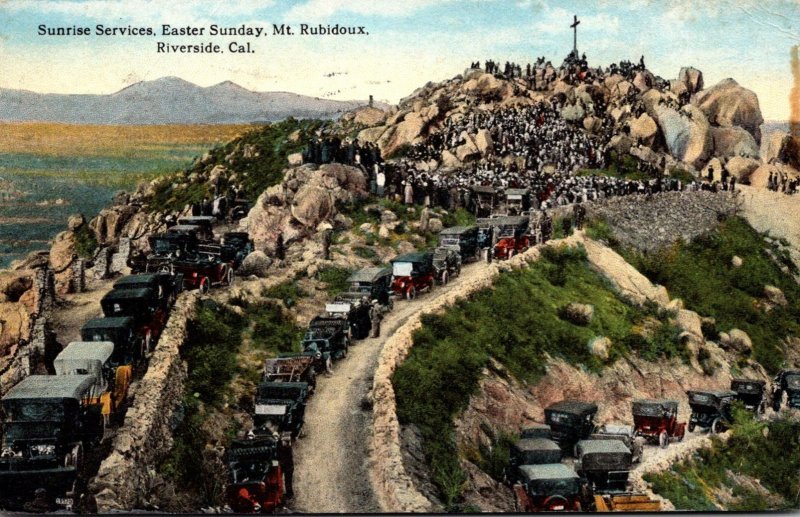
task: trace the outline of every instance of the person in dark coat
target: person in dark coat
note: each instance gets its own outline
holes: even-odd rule
[[[283,472],[284,478],[285,495],[287,499],[291,499],[294,497],[293,486],[293,478],[294,466],[293,453],[291,444],[291,440],[287,437],[282,437],[279,442],[277,449],[277,458]]]
[[[285,248],[284,239],[282,231],[279,231],[276,238],[276,242],[275,253],[276,257],[280,260],[285,260]]]

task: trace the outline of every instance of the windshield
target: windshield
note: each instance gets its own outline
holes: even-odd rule
[[[584,454],[581,460],[582,465],[584,469],[601,470],[628,470],[630,467],[630,454],[610,453],[598,453]]]
[[[800,375],[790,375],[792,376],[787,376],[786,379],[787,385],[789,389],[798,390],[800,390]]]
[[[10,422],[5,425],[4,443],[9,444],[21,440],[25,441],[34,440],[56,440],[60,431],[60,422]]]
[[[6,400],[3,404],[8,421],[25,422],[60,421],[64,419],[65,408],[63,401],[59,399],[41,400],[26,400]]]
[[[393,265],[393,276],[411,276],[413,268],[413,263],[409,262],[395,262]]]
[[[172,243],[169,239],[154,239],[152,246],[153,251],[157,254],[166,254],[171,252],[177,249],[177,245]]]
[[[445,246],[458,246],[460,242],[459,238],[455,237],[448,237],[446,238],[441,238],[440,241],[440,245]]]
[[[552,479],[532,480],[529,484],[529,491],[532,496],[542,496],[561,495],[567,497],[579,494],[579,487],[578,480],[573,477],[568,479]]]
[[[573,424],[573,416],[567,413],[560,412],[556,411],[551,411],[548,416],[548,423],[567,424]]]
[[[715,401],[713,396],[701,393],[694,393],[690,395],[690,403],[702,405],[711,405],[711,406],[715,405]]]

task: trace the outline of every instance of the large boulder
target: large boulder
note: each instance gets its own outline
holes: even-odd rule
[[[676,159],[690,164],[697,169],[701,169],[710,156],[713,150],[713,141],[709,123],[702,111],[691,105],[684,106],[680,112],[663,105],[657,105],[655,109],[658,124],[665,139],[665,142],[670,153]]]
[[[377,142],[383,156],[390,155],[403,146],[414,144],[422,140],[429,121],[419,113],[413,112],[405,116],[405,118],[395,126],[391,126],[385,131],[381,135]]]
[[[573,302],[563,308],[561,312],[562,317],[573,324],[584,326],[589,324],[592,320],[594,313],[594,308],[592,305]]]
[[[768,134],[762,142],[761,149],[761,157],[766,164],[774,160],[790,165],[796,169],[800,169],[800,138],[796,137],[784,132],[777,131]]]
[[[682,67],[679,73],[678,82],[685,86],[689,93],[693,94],[702,90],[704,85],[702,72],[692,67]]]
[[[641,92],[645,92],[651,89],[655,84],[655,78],[652,73],[646,70],[644,70],[636,73],[636,74],[632,82],[634,87],[635,87]]]
[[[622,134],[617,134],[612,137],[609,142],[609,146],[620,156],[629,153],[630,150],[634,143],[631,138],[626,135]]]
[[[483,73],[467,81],[462,85],[461,90],[469,94],[481,97],[499,97],[504,91],[506,86],[504,82],[493,75],[494,74]]]
[[[611,340],[607,337],[601,336],[597,336],[590,340],[588,344],[588,348],[591,354],[597,357],[602,360],[606,360],[609,356],[609,352],[612,345]]]
[[[321,186],[313,185],[306,185],[300,189],[294,199],[291,209],[292,216],[306,227],[315,227],[321,222],[329,218],[334,215],[334,202],[329,192],[329,190]]]
[[[737,182],[747,182],[753,172],[761,165],[761,161],[751,158],[736,156],[726,162],[725,167],[731,176],[736,178]]]
[[[450,151],[445,149],[441,154],[441,163],[443,168],[458,168],[464,164],[459,160],[457,156]]]
[[[691,102],[704,113],[711,124],[723,127],[739,126],[748,131],[759,145],[761,140],[761,132],[760,127],[764,121],[759,105],[758,99],[755,93],[741,86],[734,80],[729,78],[722,81],[710,88],[697,93]]]
[[[104,245],[112,244],[117,241],[126,225],[137,212],[137,208],[131,205],[117,205],[111,207],[102,209],[89,223],[89,227],[93,230],[99,244]]]
[[[722,177],[723,166],[720,160],[715,157],[710,160],[702,170],[700,174],[701,178],[705,179],[709,177],[709,172],[711,172],[713,181],[721,181]]]
[[[754,187],[763,188],[767,188],[770,174],[775,175],[779,174],[780,170],[777,166],[770,164],[763,164],[754,170],[750,175],[748,179],[749,184]]]
[[[725,157],[742,156],[752,158],[759,158],[759,147],[750,133],[741,127],[712,127],[711,131],[714,144],[714,155],[720,157]]]
[[[355,112],[354,121],[355,123],[367,126],[374,126],[383,124],[386,120],[388,116],[388,113],[375,107],[364,107],[359,109]]]
[[[271,258],[267,256],[262,250],[256,250],[245,257],[237,273],[242,276],[247,276],[254,275],[261,278],[267,277],[269,273],[269,269],[273,262]]]
[[[631,139],[632,138],[639,141],[645,146],[652,147],[655,143],[658,132],[658,126],[654,120],[646,113],[642,113],[637,119],[634,119],[629,122]]]
[[[486,129],[480,129],[475,137],[475,143],[480,153],[484,156],[488,156],[492,154],[494,146],[492,138],[490,132]]]
[[[374,143],[378,142],[381,137],[387,129],[387,126],[377,126],[364,129],[358,134],[358,139],[362,142],[369,142]]]
[[[65,231],[58,234],[53,241],[50,251],[49,260],[49,267],[55,271],[55,284],[56,292],[61,295],[71,292],[72,286],[72,278],[73,274],[70,266],[73,261],[73,257],[77,256],[75,232],[69,231]]]

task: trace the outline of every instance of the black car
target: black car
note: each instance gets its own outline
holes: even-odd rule
[[[736,399],[740,401],[744,405],[745,409],[752,411],[758,414],[763,414],[766,409],[766,382],[762,380],[736,378],[731,381],[730,389],[736,393]]]
[[[7,392],[1,401],[5,416],[0,465],[0,504],[7,509],[17,509],[32,499],[37,489],[45,489],[48,503],[55,507],[71,508],[76,501],[76,484],[82,468],[84,453],[99,442],[103,435],[102,405],[94,403],[90,393],[96,381],[96,375],[30,375]]]
[[[355,301],[366,297],[368,303],[377,300],[380,305],[389,310],[393,309],[392,290],[391,286],[392,278],[392,269],[389,267],[368,267],[355,272],[346,280],[350,287],[347,292],[340,295],[344,299]]]
[[[309,394],[309,385],[304,382],[263,382],[258,385],[255,403],[254,424],[259,434],[265,434],[267,429],[271,424],[280,435],[287,435],[294,439],[298,436],[303,425],[306,402]]]
[[[773,381],[773,409],[778,412],[782,405],[785,393],[786,399],[786,404],[791,408],[800,409],[800,370],[790,369],[780,371]]]
[[[478,244],[478,227],[473,225],[471,226],[458,226],[446,228],[439,232],[439,246],[455,249],[459,254],[463,263],[465,263],[476,260],[480,257],[480,248]]]
[[[713,433],[718,433],[723,431],[730,426],[733,420],[732,415],[732,405],[736,398],[736,392],[728,390],[714,391],[688,390],[687,394],[692,412],[688,425],[688,428],[691,433],[696,427],[701,427],[709,429]]]
[[[159,304],[163,310],[168,310],[174,303],[178,295],[183,290],[183,280],[182,275],[174,275],[167,272],[157,272],[153,273],[147,273],[125,276],[116,281],[113,286],[114,289],[150,289],[156,294]]]
[[[577,472],[591,483],[595,488],[625,490],[632,464],[632,452],[619,440],[595,440],[580,440],[576,446],[576,456],[575,467]]]
[[[112,359],[114,365],[135,364],[143,360],[146,354],[145,342],[142,336],[137,333],[136,323],[132,317],[108,317],[89,320],[81,329],[81,341],[108,342],[114,343],[114,352]]]
[[[587,439],[593,432],[595,427],[594,417],[599,409],[596,404],[573,400],[565,400],[553,404],[545,408],[545,420],[550,427],[553,438],[565,452],[572,452],[575,444],[580,440]]]
[[[562,458],[562,451],[558,444],[552,440],[547,438],[522,438],[511,446],[509,465],[505,471],[505,478],[507,483],[512,485],[519,480],[519,467],[523,465],[534,465],[559,463]]]

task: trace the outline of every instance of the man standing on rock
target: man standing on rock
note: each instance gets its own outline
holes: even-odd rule
[[[370,313],[369,313],[371,325],[371,337],[376,338],[380,336],[380,326],[382,318],[382,311],[380,306],[377,300],[373,300],[370,309]]]

